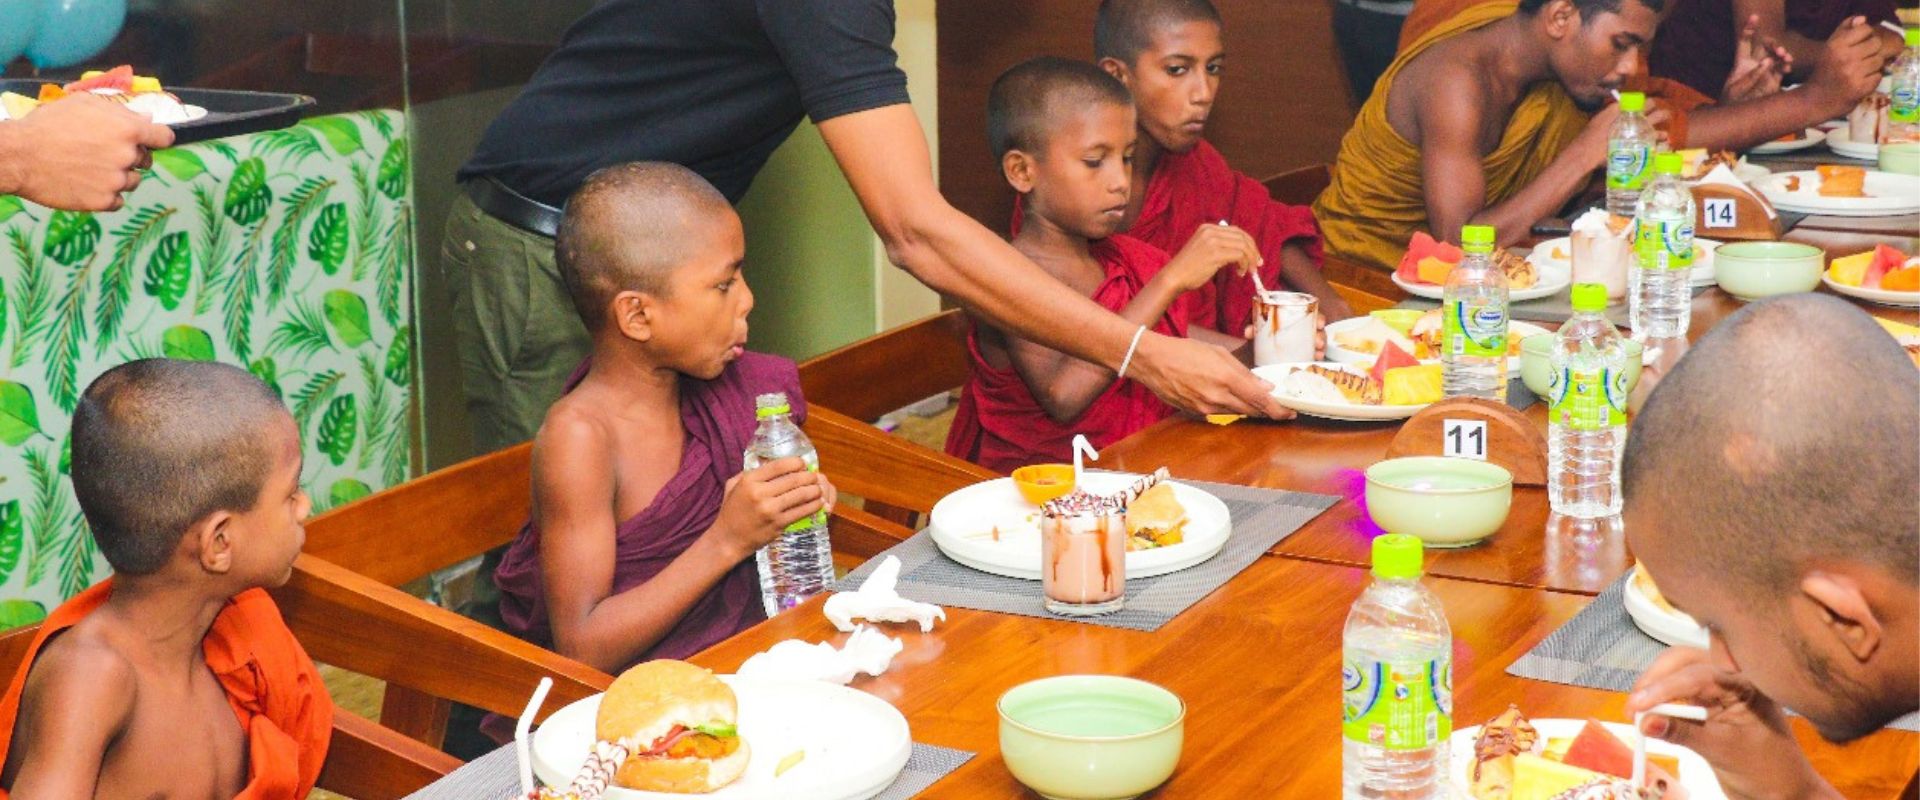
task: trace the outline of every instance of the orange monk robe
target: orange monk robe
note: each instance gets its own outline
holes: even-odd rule
[[[1411,60],[1441,40],[1499,21],[1515,12],[1515,0],[1503,0],[1474,6],[1440,24],[1400,53],[1379,80],[1344,139],[1328,186],[1313,206],[1327,253],[1389,270],[1396,264],[1414,232],[1429,229],[1421,151],[1391,127],[1386,111],[1392,81]],[[1584,127],[1588,119],[1557,82],[1545,81],[1533,85],[1514,106],[1498,145],[1481,159],[1488,206],[1511,197],[1539,176]],[[1435,238],[1450,239],[1453,233],[1442,233]]]
[[[248,782],[235,800],[303,800],[312,789],[326,757],[331,733],[333,706],[313,662],[285,624],[276,604],[264,590],[256,588],[237,594],[217,617],[202,644],[206,662],[227,694],[230,705],[248,739]],[[41,649],[53,635],[66,630],[102,606],[110,596],[113,580],[107,579],[76,596],[55,610],[42,624],[0,705],[0,765],[5,762],[28,673]],[[0,790],[0,800],[7,798],[7,792]]]
[[[1032,463],[1072,461],[1071,442],[1074,434],[1084,434],[1098,450],[1176,412],[1143,385],[1129,379],[1114,380],[1077,418],[1064,422],[1054,420],[1041,405],[1016,369],[989,364],[979,349],[977,328],[969,333],[970,377],[962,393],[945,447],[947,453],[1004,473]],[[1090,243],[1091,254],[1101,263],[1107,275],[1090,298],[1103,307],[1118,313],[1133,299],[1169,259],[1164,251],[1124,235]],[[1150,328],[1167,336],[1184,337],[1196,293],[1183,292]]]
[[[1126,235],[1172,254],[1184,248],[1200,226],[1224,220],[1250,234],[1266,262],[1261,275],[1262,284],[1271,289],[1286,288],[1281,275],[1281,249],[1289,243],[1300,245],[1316,266],[1322,262],[1321,238],[1309,208],[1274,201],[1262,183],[1231,168],[1219,151],[1203,139],[1186,153],[1164,153],[1148,181],[1141,209]],[[1254,278],[1235,269],[1221,269],[1210,282],[1194,290],[1187,322],[1239,338],[1253,318]],[[1023,220],[1021,201],[1016,198],[1010,235],[1017,236]]]

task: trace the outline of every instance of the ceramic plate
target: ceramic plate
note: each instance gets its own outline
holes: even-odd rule
[[[1377,353],[1369,353],[1345,348],[1338,345],[1334,338],[1338,334],[1358,327],[1371,317],[1361,316],[1330,324],[1326,327],[1327,339],[1326,357],[1329,361],[1357,366],[1363,369],[1371,369],[1377,357]],[[1529,322],[1514,320],[1509,323],[1509,338],[1515,340],[1523,339],[1529,336],[1551,332],[1544,328]],[[1516,373],[1520,368],[1520,356],[1516,353],[1509,358],[1509,371]],[[1441,363],[1438,358],[1421,360],[1426,364]]]
[[[1828,134],[1816,128],[1807,128],[1800,137],[1790,140],[1780,140],[1770,141],[1751,148],[1746,152],[1753,154],[1770,154],[1791,152],[1810,148],[1821,144]]]
[[[1707,649],[1709,642],[1708,632],[1688,615],[1661,607],[1643,592],[1637,579],[1630,578],[1625,587],[1623,601],[1628,614],[1637,627],[1656,640],[1671,646],[1682,646]]]
[[[1333,403],[1294,397],[1281,390],[1282,381],[1289,373],[1306,368],[1308,363],[1288,363],[1253,368],[1253,373],[1275,385],[1274,397],[1284,406],[1306,415],[1338,421],[1386,421],[1407,419],[1428,405],[1361,405],[1343,402]],[[1319,362],[1324,366],[1364,375],[1366,371],[1352,365],[1330,362]]]
[[[955,492],[940,500],[930,512],[929,530],[936,545],[949,557],[962,564],[987,573],[1027,580],[1040,581],[1042,564],[1038,508],[1024,500],[1010,477],[982,482]],[[1231,516],[1225,504],[1209,492],[1172,480],[1176,498],[1187,511],[1188,519],[1181,544],[1127,553],[1126,573],[1129,578],[1151,577],[1182,570],[1209,560],[1225,546],[1231,531]],[[1085,490],[1095,494],[1117,493],[1143,477],[1137,474],[1087,470],[1082,479]]]
[[[739,706],[738,729],[751,751],[749,765],[740,779],[704,797],[716,800],[868,800],[885,790],[904,768],[913,747],[906,719],[890,704],[864,692],[827,683],[744,680],[730,674],[719,677],[736,691]],[[536,776],[548,786],[564,786],[573,779],[594,740],[595,721],[602,694],[571,703],[550,717],[533,735],[532,754]],[[609,800],[683,800],[687,795],[612,788],[605,796]],[[805,758],[776,778],[773,773],[784,757],[804,750]]]
[[[1571,264],[1543,264],[1535,262],[1540,278],[1532,288],[1509,291],[1510,302],[1516,302],[1547,297],[1565,291],[1571,283]],[[1443,286],[1405,281],[1397,272],[1392,275],[1393,282],[1411,295],[1427,299],[1438,300],[1443,298]]]
[[[1698,287],[1716,284],[1716,275],[1714,267],[1714,251],[1722,242],[1710,239],[1695,238],[1696,254],[1693,270],[1690,274],[1690,285]],[[1570,237],[1561,237],[1540,243],[1529,254],[1528,259],[1540,267],[1565,265],[1571,275],[1570,259],[1554,257],[1556,252],[1570,255]]]
[[[1822,282],[1834,292],[1878,304],[1901,307],[1913,308],[1920,307],[1920,292],[1891,291],[1879,288],[1859,287],[1841,284],[1832,280],[1830,275],[1823,273]]]
[[[1826,143],[1833,152],[1847,158],[1869,161],[1877,161],[1879,147],[1876,142],[1864,142],[1852,140],[1850,126],[1844,125],[1829,132],[1827,136]]]
[[[1647,744],[1648,753],[1676,756],[1680,765],[1680,775],[1676,776],[1693,800],[1726,800],[1726,796],[1708,763],[1694,751],[1684,747],[1652,738]],[[1472,800],[1468,791],[1471,784],[1470,772],[1474,759],[1474,743],[1480,731],[1480,726],[1454,730],[1449,749],[1451,783],[1455,800]],[[1575,737],[1585,725],[1585,720],[1559,719],[1531,719],[1531,723],[1540,734],[1538,749],[1544,750],[1548,739]],[[1605,723],[1608,729],[1623,741],[1630,743],[1639,735],[1629,724]]]
[[[1820,178],[1815,170],[1776,173],[1756,186],[1779,210],[1811,214],[1859,217],[1892,216],[1920,212],[1920,181],[1913,177],[1872,170],[1867,171],[1863,188],[1867,197],[1859,198],[1824,197],[1818,194]],[[1798,191],[1788,191],[1786,187],[1791,179],[1798,179]]]

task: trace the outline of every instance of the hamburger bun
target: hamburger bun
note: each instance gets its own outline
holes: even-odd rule
[[[638,664],[619,675],[602,698],[596,720],[596,738],[606,741],[627,741],[636,753],[645,752],[677,726],[691,727],[713,723],[735,724],[737,717],[737,700],[733,690],[704,668],[680,661],[663,659]],[[717,759],[695,758],[629,757],[614,775],[614,783],[625,788],[669,792],[710,792],[738,778],[746,767],[750,755],[743,739],[731,753]]]
[[[1186,511],[1176,498],[1173,487],[1168,483],[1161,481],[1139,495],[1127,508],[1125,516],[1126,526],[1130,535],[1136,535],[1144,531],[1169,531],[1180,527],[1186,519]]]

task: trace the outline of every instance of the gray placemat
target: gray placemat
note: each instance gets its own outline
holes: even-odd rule
[[[506,745],[470,762],[438,781],[408,796],[405,800],[506,800],[517,797],[519,789],[516,759],[511,745]],[[971,760],[975,753],[914,742],[908,762],[898,778],[874,800],[908,800]]]
[[[1506,669],[1509,675],[1535,680],[1624,693],[1629,692],[1641,675],[1668,647],[1644,633],[1628,615],[1623,598],[1630,572],[1597,596],[1590,604]],[[1898,719],[1888,727],[1920,732],[1920,713]]]
[[[1120,612],[1094,617],[1063,617],[1045,611],[1040,582],[994,575],[969,568],[943,555],[926,529],[882,554],[897,556],[902,563],[898,590],[905,598],[934,604],[1153,632],[1233,577],[1280,541],[1335,504],[1339,497],[1187,480],[1180,481],[1217,496],[1229,509],[1233,524],[1225,547],[1207,562],[1179,571],[1150,578],[1129,578],[1126,583],[1126,605]],[[836,591],[856,590],[883,559],[873,558],[838,583]]]

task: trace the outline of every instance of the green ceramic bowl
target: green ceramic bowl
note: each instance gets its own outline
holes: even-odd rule
[[[1522,340],[1521,377],[1525,386],[1543,400],[1550,397],[1551,368],[1550,354],[1555,338],[1554,334],[1537,334]],[[1626,371],[1627,391],[1631,392],[1636,384],[1642,369],[1644,347],[1641,342],[1628,339],[1623,341],[1628,357]]]
[[[1920,142],[1897,142],[1879,145],[1878,167],[1882,171],[1899,174],[1920,175]]]
[[[1510,512],[1513,477],[1505,468],[1486,462],[1462,458],[1416,456],[1381,461],[1366,469],[1365,499],[1369,515],[1377,526],[1391,533],[1404,533],[1420,539],[1428,546],[1440,548],[1461,547],[1480,542],[1498,530]]]
[[[1715,251],[1716,279],[1721,289],[1743,300],[1753,300],[1771,296],[1812,291],[1818,286],[1825,263],[1823,250],[1806,244],[1771,241],[1746,241],[1720,245]]]
[[[1006,692],[998,701],[1000,749],[1007,766],[1017,780],[1049,800],[1128,800],[1150,791],[1170,778],[1181,755],[1186,707],[1176,695],[1152,683],[1124,677],[1103,675],[1066,675],[1026,682]]]

